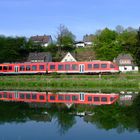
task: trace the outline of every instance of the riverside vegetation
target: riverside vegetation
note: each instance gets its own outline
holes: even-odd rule
[[[97,75],[60,75],[56,74],[46,75],[24,75],[4,76],[0,76],[0,90],[5,90],[3,89],[10,90],[55,90],[76,91],[80,91],[78,90],[87,91],[93,91],[93,89],[97,90],[101,89],[106,90],[114,90],[114,89],[119,91],[122,90],[135,90],[139,91],[140,89],[140,73],[130,73],[124,74],[120,73],[122,74],[110,75],[103,75],[100,77]]]

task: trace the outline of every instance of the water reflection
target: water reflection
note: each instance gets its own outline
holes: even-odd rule
[[[123,133],[126,131],[132,132],[136,130],[140,131],[140,95],[137,93],[116,93],[108,94],[98,93],[68,92],[70,93],[64,92],[55,92],[57,93],[48,92],[24,91],[0,91],[0,124],[10,122],[8,123],[14,122],[19,123],[17,122],[24,123],[30,121],[42,122],[46,123],[47,122],[52,122],[57,119],[57,127],[60,134],[64,134],[74,126],[77,122],[76,116],[81,116],[84,122],[89,124],[95,125],[97,129],[101,129],[110,130],[115,128],[118,133]]]

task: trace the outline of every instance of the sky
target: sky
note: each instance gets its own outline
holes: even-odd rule
[[[121,25],[126,28],[130,26],[134,28],[139,28],[140,24],[140,0],[0,0],[0,34],[7,36],[22,36],[29,37],[35,35],[51,35],[54,40],[57,35],[60,24],[64,25],[76,36],[76,40],[83,40],[83,35],[88,34],[93,34],[99,29],[103,29],[107,27],[114,30],[117,25]]]

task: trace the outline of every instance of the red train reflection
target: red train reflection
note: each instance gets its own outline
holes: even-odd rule
[[[59,92],[55,93],[49,92],[44,92],[26,91],[0,91],[0,100],[7,101],[11,101],[26,102],[33,103],[31,102],[46,103],[57,103],[74,104],[93,104],[98,105],[113,104],[119,98],[119,94],[112,94],[94,93],[89,93],[81,92],[77,93],[73,92]]]

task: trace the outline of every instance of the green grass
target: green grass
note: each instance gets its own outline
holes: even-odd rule
[[[100,78],[99,79],[98,75],[55,75],[27,75],[7,76],[0,76],[0,89],[13,90],[17,89],[24,90],[69,90],[79,91],[77,90],[91,91],[94,89],[107,89],[105,90],[113,89],[140,90],[140,74],[138,73],[136,74],[129,74],[109,75],[104,75]]]

